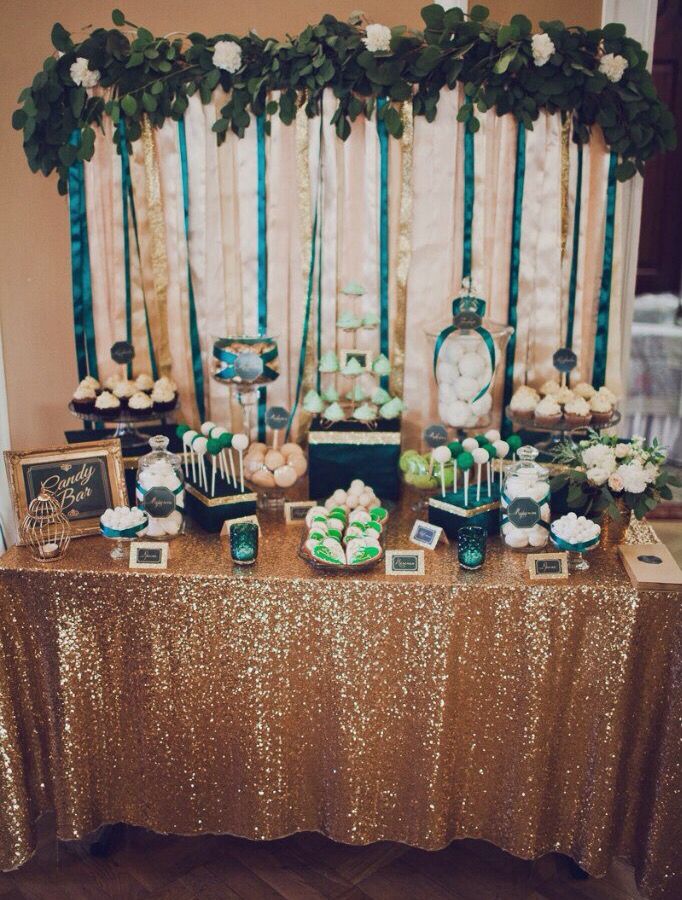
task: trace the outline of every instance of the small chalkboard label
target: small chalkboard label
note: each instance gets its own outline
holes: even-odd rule
[[[424,440],[427,446],[434,449],[447,443],[448,437],[446,428],[440,424],[434,424],[427,426],[423,433]]]
[[[304,523],[308,512],[312,508],[316,505],[315,501],[292,501],[285,502],[284,509],[286,523],[299,525]]]
[[[511,501],[506,511],[509,520],[511,524],[518,528],[530,528],[537,524],[541,517],[540,505],[530,497],[518,497]]]
[[[130,342],[124,341],[117,341],[112,346],[110,352],[112,359],[119,364],[127,364],[131,362],[135,355],[135,351],[133,346]]]
[[[286,408],[279,406],[273,406],[266,410],[265,417],[265,423],[267,427],[273,430],[281,430],[287,427],[289,419],[289,413]]]
[[[472,310],[463,310],[454,316],[454,324],[456,329],[465,330],[474,330],[481,326],[482,317]]]
[[[648,554],[638,555],[637,558],[638,560],[646,564],[659,565],[663,563],[663,560],[658,556]]]
[[[162,486],[157,486],[149,489],[143,498],[143,508],[151,517],[158,518],[167,518],[175,509],[175,495],[169,488]]]
[[[258,379],[262,375],[264,368],[264,364],[261,356],[253,351],[243,351],[238,354],[235,361],[234,366],[235,375],[245,382],[252,382]]]
[[[410,535],[410,541],[429,550],[434,550],[442,536],[444,530],[439,526],[430,524],[422,520],[416,519]]]
[[[537,580],[548,579],[552,580],[561,579],[566,579],[568,576],[568,570],[567,553],[563,552],[559,553],[528,554],[527,561],[528,567],[531,580]]]
[[[568,373],[577,367],[577,355],[570,348],[561,348],[553,354],[553,364],[554,368],[563,373]]]
[[[399,576],[402,575],[424,575],[424,550],[410,551],[398,551],[390,550],[386,552],[386,574]]]
[[[169,546],[167,542],[154,543],[150,542],[133,542],[130,549],[129,568],[140,569],[152,569],[167,568]]]

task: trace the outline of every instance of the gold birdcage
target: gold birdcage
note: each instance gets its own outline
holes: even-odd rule
[[[20,541],[28,547],[34,559],[41,561],[51,561],[59,559],[64,556],[71,539],[71,525],[62,510],[62,506],[52,492],[42,486],[38,495],[29,504],[27,513],[20,527]]]

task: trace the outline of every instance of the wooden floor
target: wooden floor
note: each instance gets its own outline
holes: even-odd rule
[[[0,900],[190,900],[319,900],[326,897],[347,900],[540,900],[639,900],[631,868],[617,862],[605,879],[575,880],[566,859],[552,854],[533,863],[519,860],[481,841],[462,840],[439,852],[428,852],[386,842],[361,848],[341,845],[315,834],[301,834],[263,844],[233,837],[167,837],[120,825],[115,832],[108,857],[98,859],[81,843],[58,844],[46,838],[36,855],[19,871],[0,876]]]

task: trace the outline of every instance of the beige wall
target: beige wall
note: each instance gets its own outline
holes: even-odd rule
[[[78,425],[65,408],[76,383],[70,289],[70,264],[66,200],[57,194],[55,180],[31,174],[25,162],[19,134],[13,131],[9,122],[19,90],[29,83],[51,49],[49,35],[53,23],[59,19],[72,32],[88,25],[108,25],[114,0],[2,0],[4,51],[0,57],[0,144],[2,180],[2,277],[0,281],[0,324],[2,332],[12,443],[15,448],[46,446],[61,441],[64,429]],[[342,17],[361,7],[375,21],[419,26],[420,0],[297,0],[288,3],[274,0],[252,0],[246,3],[206,0],[194,4],[183,0],[122,0],[120,5],[131,20],[159,32],[200,30],[210,34],[229,29],[238,33],[253,27],[262,35],[295,32],[327,11]],[[489,0],[490,13],[500,21],[521,10],[534,19],[564,18],[568,24],[598,25],[601,13],[601,0],[518,0]]]

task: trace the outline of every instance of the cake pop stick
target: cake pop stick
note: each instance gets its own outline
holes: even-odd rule
[[[208,491],[208,481],[205,463],[205,456],[207,449],[208,439],[202,435],[198,435],[192,442],[192,448],[197,456],[197,467],[199,471],[200,483],[206,492]]]
[[[225,456],[225,449],[227,449],[227,455],[229,459],[229,465],[231,472],[232,481],[236,489],[237,486],[237,481],[234,458],[232,451],[233,439],[233,435],[228,432],[223,433],[220,438],[223,448],[223,453]]]
[[[220,457],[221,445],[219,440],[215,438],[208,438],[207,445],[207,450],[211,457],[212,464],[211,487],[210,493],[212,497],[215,496],[216,464]]]
[[[441,492],[441,496],[445,497],[445,487],[444,466],[452,457],[451,451],[447,445],[443,445],[435,448],[432,452],[432,459],[439,463],[440,467]]]
[[[183,451],[184,451],[185,447],[185,443],[184,438],[187,432],[191,431],[190,430],[189,426],[185,424],[179,424],[176,428],[176,436],[182,440],[183,446]],[[188,478],[189,474],[188,469],[188,463],[187,458],[184,452],[183,452],[183,466],[184,470],[185,478]]]
[[[244,492],[244,481],[243,458],[243,453],[249,445],[249,439],[247,435],[243,433],[237,433],[232,436],[232,445],[237,451],[239,455],[240,483],[241,491]]]
[[[190,429],[183,436],[183,445],[186,446],[189,453],[192,470],[192,480],[196,481],[195,459],[192,444],[195,438],[199,436],[198,432]]]
[[[513,459],[516,459],[517,452],[520,447],[522,442],[521,437],[517,434],[513,434],[508,438],[507,442],[509,447],[512,454]]]
[[[497,440],[494,445],[497,457],[500,461],[499,472],[499,480],[500,492],[502,491],[503,469],[503,461],[509,453],[509,444],[503,440]]]
[[[462,444],[458,441],[453,441],[448,444],[453,462],[453,489],[456,494],[458,487],[458,462],[457,460],[459,455],[462,451]]]
[[[218,450],[217,460],[220,472],[222,476],[229,485],[230,479],[224,452],[221,445],[219,452]],[[226,429],[221,426],[218,426],[212,423],[205,423],[211,425],[211,426],[206,435],[209,439],[217,440],[219,442],[222,435],[227,433]]]
[[[487,450],[482,447],[478,447],[473,451],[472,455],[474,462],[477,466],[477,478],[476,501],[480,502],[482,468],[489,460],[489,455]]]
[[[474,464],[474,459],[471,453],[466,450],[459,455],[458,460],[459,467],[460,467],[464,474],[464,481],[465,507],[468,506],[469,472]]]

